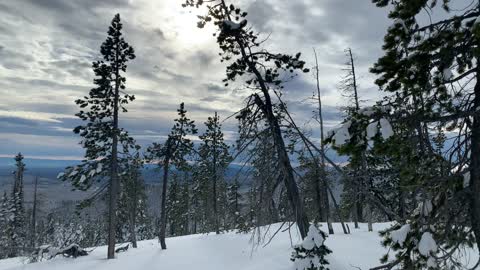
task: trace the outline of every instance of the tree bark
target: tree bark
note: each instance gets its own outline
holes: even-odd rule
[[[169,167],[171,147],[171,142],[170,138],[168,139],[167,140],[167,152],[164,160],[163,169],[163,184],[162,188],[161,211],[160,222],[159,239],[162,250],[163,250],[167,249],[165,240],[166,236],[166,203],[167,191],[168,179]]]
[[[304,208],[293,173],[293,168],[291,165],[278,121],[278,120],[273,113],[273,108],[268,90],[263,91],[265,102],[264,107],[264,111],[267,117],[273,135],[277,154],[284,178],[284,182],[287,192],[287,196],[292,208],[302,239],[305,238],[308,232],[309,222],[306,214]]]
[[[344,234],[349,234],[349,230],[345,224],[340,213],[340,208],[338,204],[330,187],[327,187],[327,189],[332,199],[334,206],[335,207],[338,214],[338,217],[342,227]]]
[[[357,230],[359,228],[358,219],[358,211],[357,209],[358,205],[356,199],[357,198],[355,198],[353,209],[353,216],[354,226]]]
[[[115,81],[114,104],[112,144],[110,181],[109,204],[108,241],[108,245],[107,258],[112,260],[115,256],[116,230],[116,212],[118,201],[119,180],[118,179],[118,162],[117,158],[118,152],[118,108],[120,80],[119,79],[119,67],[115,65]],[[120,52],[120,48],[117,46],[115,57],[115,63],[118,63],[118,59]]]
[[[235,189],[234,202],[235,216],[234,220],[235,224],[234,225],[234,229],[238,229],[238,223],[239,211],[238,194],[238,188],[239,188],[238,184],[238,180],[236,178],[235,181]],[[273,201],[273,198],[272,199]]]
[[[134,174],[134,179],[132,179],[134,182],[134,187],[132,205],[130,221],[130,234],[132,246],[133,248],[137,248],[136,227],[137,204],[138,198],[138,176],[136,172]]]
[[[37,193],[38,181],[38,177],[35,177],[34,187],[34,191],[32,215],[32,222],[31,241],[31,248],[35,248],[36,244],[36,220],[37,202]]]
[[[214,121],[215,122],[213,140],[212,144],[213,148],[213,166],[212,170],[213,184],[213,206],[214,214],[215,230],[216,234],[220,234],[219,228],[219,224],[218,209],[217,205],[218,201],[217,188],[217,163],[216,165],[217,159],[217,143],[216,139],[217,133],[217,112],[215,112],[215,116]]]
[[[404,220],[406,215],[405,195],[405,192],[402,190],[400,190],[399,193],[399,212],[398,214],[401,219]]]
[[[321,199],[323,196],[323,211],[318,210],[324,214],[324,219],[327,223],[329,234],[334,234],[333,227],[330,218],[330,211],[328,195],[328,185],[327,176],[325,168],[325,161],[324,154],[325,156],[324,135],[323,117],[322,110],[322,106],[320,86],[319,78],[318,57],[314,48],[315,61],[316,65],[315,67],[316,73],[316,82],[318,101],[318,112],[320,127],[320,148],[321,152],[322,152],[320,156],[321,160],[320,169],[320,179],[318,179],[317,185],[320,185],[321,191],[321,197],[319,193],[317,199]],[[319,202],[319,205],[322,206],[322,203]]]
[[[366,207],[368,222],[368,230],[369,232],[373,231],[372,220],[373,214],[372,216],[372,211],[371,207],[369,203],[367,203]]]
[[[320,177],[318,173],[316,174],[315,185],[315,201],[317,206],[318,216],[320,222],[326,222],[327,218],[323,210],[323,208],[321,196]],[[317,173],[318,171],[317,166],[316,169]]]
[[[364,200],[363,199],[361,194],[362,192],[357,190],[358,193],[356,195],[356,204],[357,218],[360,223],[364,222],[363,209],[363,204],[362,204]]]

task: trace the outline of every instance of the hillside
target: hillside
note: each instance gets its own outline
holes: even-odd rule
[[[0,260],[0,270],[116,270],[147,269],[175,270],[182,269],[213,270],[261,270],[265,269],[286,270],[293,269],[293,263],[289,260],[292,249],[288,231],[278,233],[268,245],[252,245],[252,234],[243,234],[227,233],[219,235],[212,234],[206,235],[192,235],[167,239],[168,250],[164,251],[160,249],[157,239],[139,242],[139,249],[129,249],[126,253],[119,253],[116,260],[106,260],[106,246],[94,248],[89,256],[77,259],[59,258],[45,262],[29,264],[24,264],[22,259],[12,259]],[[388,223],[374,224],[375,232],[366,232],[366,224],[361,224],[360,230],[353,230],[352,235],[344,235],[339,224],[334,224],[337,234],[329,236],[326,243],[333,252],[328,258],[331,270],[350,270],[367,269],[379,265],[378,258],[385,253],[385,249],[381,246],[378,231],[387,227]],[[261,235],[265,234],[267,241],[278,228],[279,224],[271,225],[267,233],[263,227]],[[475,261],[473,249],[466,252],[463,260],[469,262]],[[294,243],[298,240],[298,236],[292,228],[292,239]]]

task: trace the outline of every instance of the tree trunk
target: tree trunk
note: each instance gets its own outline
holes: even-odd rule
[[[328,191],[325,189],[329,188],[326,186],[326,182],[324,179],[324,186],[322,189],[323,200],[324,210],[326,218],[327,225],[329,233],[330,234],[334,234],[334,230],[332,224],[330,213],[330,205],[328,197]]]
[[[473,118],[472,128],[471,143],[471,152],[470,175],[470,196],[471,202],[470,211],[472,223],[472,227],[475,237],[478,249],[480,250],[480,178],[480,115],[476,113]],[[480,107],[480,67],[477,65],[476,80],[476,84],[474,90],[474,110],[478,111]]]
[[[31,248],[35,248],[36,244],[36,220],[37,202],[37,193],[38,181],[38,177],[35,177],[34,188],[33,201],[32,218],[32,222],[31,241]]]
[[[302,239],[305,238],[308,232],[309,223],[298,189],[294,176],[293,169],[291,165],[283,138],[278,120],[273,112],[273,107],[268,89],[263,80],[263,78],[260,73],[256,68],[254,64],[248,61],[250,67],[258,79],[264,97],[264,101],[257,95],[255,95],[257,104],[263,111],[266,117],[274,142],[279,161],[280,168],[282,169],[282,173],[284,177],[284,181],[287,192],[287,196],[292,208]],[[244,56],[244,59],[247,59],[244,47],[241,51]]]
[[[355,64],[351,48],[347,49],[350,64],[351,74],[353,80],[352,84],[353,88],[354,99],[355,105],[355,110],[357,113],[360,109],[357,84],[356,77]],[[354,208],[356,212],[353,216],[356,218],[355,223],[355,228],[358,228],[358,222],[363,222],[363,208],[362,192],[358,188],[354,188],[355,204]],[[361,152],[362,160],[362,173],[365,173],[366,161],[365,156],[365,152]],[[363,176],[359,178],[361,182],[359,183],[363,191],[363,183],[364,179]]]
[[[340,213],[340,209],[339,205],[338,205],[333,193],[330,187],[327,186],[327,189],[332,199],[333,204],[336,209],[336,211],[338,214],[338,218],[341,224],[343,231],[345,234],[349,234],[349,230],[345,224]]]
[[[405,219],[406,213],[405,196],[405,192],[402,190],[400,190],[399,195],[399,217],[403,220]]]
[[[318,112],[320,127],[320,149],[321,151],[320,178],[318,181],[317,185],[320,185],[320,181],[322,183],[321,188],[321,196],[323,196],[323,212],[326,221],[328,226],[329,234],[334,234],[333,226],[332,226],[330,218],[330,214],[328,194],[328,185],[327,176],[325,168],[325,161],[324,154],[325,156],[324,135],[323,117],[322,110],[321,92],[320,89],[319,77],[318,58],[315,49],[314,50],[315,60],[316,64],[315,68],[316,72],[316,82],[318,102]],[[320,202],[319,205],[322,205]],[[320,197],[317,199],[321,199]]]
[[[198,214],[197,212],[199,211],[198,200],[196,196],[199,196],[197,195],[196,195],[193,199],[193,209],[192,213],[193,217],[193,234],[196,234],[197,232]]]
[[[363,200],[361,192],[360,193],[357,189],[358,194],[357,192],[356,197],[356,202],[357,218],[360,223],[364,222],[363,212],[363,204],[362,204],[364,200]]]
[[[321,195],[320,178],[318,174],[316,175],[315,184],[315,200],[317,208],[319,221],[322,222],[326,222],[327,219],[325,214],[324,214],[322,202],[321,197]],[[318,172],[317,168],[316,169]]]
[[[373,215],[372,216],[372,211],[371,207],[369,203],[367,203],[366,207],[368,223],[368,230],[369,232],[373,231],[372,221]]]
[[[138,194],[138,177],[136,173],[135,172],[133,182],[134,180],[134,190],[133,192],[134,194],[132,202],[131,216],[130,219],[130,234],[132,246],[133,248],[137,248],[136,227],[137,204],[138,198],[137,199]]]
[[[353,179],[349,177],[349,182],[353,185],[352,190],[353,188],[353,216],[354,226],[357,230],[359,227],[359,222],[361,222],[362,214],[362,209],[360,203],[360,194],[359,190],[358,183],[355,183],[354,179],[356,179],[356,176],[353,176]]]
[[[358,219],[358,209],[357,211],[358,205],[357,201],[356,196],[355,196],[353,204],[353,219],[355,228],[357,229],[359,228]]]
[[[220,234],[219,227],[219,223],[218,210],[217,203],[218,205],[217,184],[217,173],[216,168],[217,170],[217,150],[216,148],[217,144],[216,139],[217,133],[216,135],[217,129],[216,121],[217,117],[217,112],[215,112],[215,122],[213,140],[212,144],[213,148],[213,166],[212,170],[213,184],[213,208],[214,214],[215,230],[216,234]]]
[[[273,126],[274,135],[274,139],[280,164],[283,170],[284,180],[287,192],[287,195],[295,215],[295,219],[301,235],[303,240],[307,235],[309,226],[309,222],[306,214],[304,210],[303,202],[302,202],[294,176],[293,171],[286,149],[278,122],[278,121],[273,115],[271,103],[267,102],[267,106],[270,110],[268,117],[270,118],[270,125]],[[269,95],[267,91],[264,95],[268,96],[268,100],[269,102]]]
[[[117,158],[118,152],[118,114],[119,88],[120,84],[119,77],[119,67],[117,67],[115,71],[115,84],[114,103],[113,126],[112,151],[111,156],[111,164],[109,199],[108,238],[108,247],[107,258],[112,260],[115,256],[116,230],[116,213],[118,201],[119,182],[118,177],[118,162]],[[119,48],[118,48],[115,56],[116,60],[115,62],[118,62]]]
[[[239,211],[238,194],[238,181],[239,180],[235,179],[235,193],[234,207],[235,211],[234,215],[234,229],[238,229],[238,225]],[[272,199],[273,201],[273,198]]]
[[[188,181],[187,177],[185,177],[185,187],[187,196],[186,201],[186,208],[187,218],[185,221],[184,230],[186,235],[190,234],[190,216],[191,210],[190,199],[189,195],[190,193]]]
[[[166,236],[166,203],[167,191],[168,179],[169,167],[170,157],[171,143],[170,139],[167,139],[167,153],[164,161],[163,168],[163,184],[162,188],[161,211],[160,222],[159,239],[160,243],[163,250],[167,249],[165,240]]]
[[[136,231],[135,227],[136,227],[135,217],[132,217],[130,229],[130,235],[132,246],[133,248],[137,248],[137,244]]]
[[[277,210],[275,206],[275,202],[274,201],[273,196],[272,196],[269,201],[270,201],[269,205],[270,219],[271,222],[269,223],[275,223],[279,221],[279,215]]]

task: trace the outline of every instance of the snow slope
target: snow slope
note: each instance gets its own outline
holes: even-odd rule
[[[267,246],[251,244],[252,234],[243,234],[227,233],[219,235],[212,234],[206,235],[194,235],[171,238],[167,239],[167,250],[162,252],[157,240],[151,240],[139,242],[139,249],[129,249],[126,253],[119,253],[116,260],[106,260],[106,247],[99,247],[93,250],[89,256],[76,259],[58,258],[50,261],[30,264],[24,264],[21,259],[14,259],[0,260],[0,270],[120,270],[146,269],[177,270],[189,269],[204,270],[293,270],[293,263],[289,260],[292,250],[289,232],[279,232]],[[366,232],[366,224],[361,224],[361,228],[356,231],[351,223],[352,235],[344,235],[339,224],[334,224],[336,234],[328,237],[325,244],[334,252],[328,257],[331,270],[363,270],[379,265],[378,259],[385,253],[385,249],[380,245],[380,238],[377,231],[387,228],[388,224],[374,224],[375,232]],[[264,228],[261,234],[268,241],[280,225],[271,225],[267,233]],[[298,243],[298,234],[293,227],[291,232],[293,243]],[[254,236],[257,240],[258,232]]]

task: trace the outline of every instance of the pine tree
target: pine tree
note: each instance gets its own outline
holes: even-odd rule
[[[162,198],[161,203],[161,208],[160,227],[158,235],[162,250],[167,248],[165,241],[167,221],[167,214],[166,207],[167,193],[168,177],[171,164],[178,170],[188,171],[190,167],[186,158],[192,151],[193,147],[193,143],[187,136],[196,134],[197,130],[193,121],[186,117],[187,112],[184,107],[184,103],[180,103],[180,108],[177,110],[179,117],[173,121],[176,121],[166,141],[163,145],[158,143],[153,143],[147,150],[147,159],[157,161],[159,166],[162,166],[163,172]]]
[[[26,239],[27,241],[26,234],[27,230],[26,225],[26,220],[24,204],[24,194],[23,190],[24,184],[23,180],[24,178],[25,165],[23,162],[24,156],[20,153],[14,157],[16,169],[13,174],[14,174],[14,180],[12,192],[10,199],[10,203],[9,208],[12,215],[8,226],[10,230],[10,235],[8,236],[10,241],[9,246],[9,252],[8,257],[13,257],[21,255],[25,250],[23,249],[27,246]]]
[[[109,198],[108,207],[109,212],[108,231],[108,259],[114,258],[115,245],[116,215],[120,182],[119,177],[119,166],[125,154],[135,148],[133,140],[123,128],[119,127],[119,111],[127,112],[125,105],[129,102],[134,100],[134,96],[125,93],[125,85],[126,79],[122,73],[126,73],[127,62],[135,58],[134,50],[124,39],[122,33],[122,24],[118,13],[113,19],[109,28],[107,40],[101,45],[101,52],[103,59],[93,63],[93,70],[96,77],[93,82],[98,86],[89,91],[89,96],[76,100],[76,104],[82,109],[76,115],[83,121],[88,121],[86,125],[75,127],[74,132],[84,138],[80,144],[86,149],[85,158],[80,165],[68,168],[65,174],[59,175],[63,180],[71,180],[73,185],[82,190],[90,188],[96,179],[107,177]]]
[[[23,163],[24,156],[20,153],[19,152],[14,158],[15,162],[16,169],[14,172],[14,178],[13,195],[17,197],[18,197],[18,207],[20,207],[23,211],[23,205],[24,197],[23,199],[24,194],[23,193],[24,179],[25,163]]]
[[[450,1],[405,1],[372,0],[379,7],[390,7],[389,17],[394,20],[384,39],[384,54],[370,70],[379,76],[375,83],[383,90],[392,94],[382,102],[393,107],[393,117],[399,128],[399,142],[395,147],[396,153],[390,150],[390,156],[402,157],[395,160],[396,164],[408,164],[407,168],[397,167],[401,187],[407,184],[414,187],[413,198],[416,210],[411,212],[394,227],[384,232],[385,244],[394,250],[395,259],[388,261],[388,257],[383,258],[387,267],[395,267],[417,269],[462,269],[462,265],[452,262],[452,257],[458,249],[474,243],[480,248],[480,151],[480,116],[477,111],[480,106],[480,71],[478,66],[480,31],[479,22],[480,3],[467,4],[462,8],[450,9]],[[448,18],[437,21],[417,19],[424,15],[429,17],[433,11],[447,14]],[[451,147],[442,146],[445,129],[451,132]],[[423,241],[434,243],[429,250],[420,248]],[[402,197],[409,193],[403,190]]]
[[[35,248],[37,244],[36,240],[37,236],[37,229],[36,231],[37,224],[38,198],[37,200],[38,182],[38,176],[36,176],[34,181],[33,200],[32,204],[33,204],[31,212],[31,220],[30,225],[31,223],[30,238],[30,246],[31,248]]]
[[[179,185],[178,176],[175,174],[173,174],[170,183],[167,194],[167,200],[165,208],[168,218],[168,223],[170,231],[170,236],[177,236],[177,228],[179,224],[179,216],[182,215],[182,210],[180,206],[179,193],[180,188]]]
[[[213,218],[214,230],[218,235],[220,231],[220,217],[218,203],[220,198],[218,189],[220,181],[224,181],[223,176],[226,169],[231,160],[231,158],[228,145],[224,141],[223,134],[217,113],[215,113],[214,117],[209,117],[206,123],[206,131],[201,135],[199,136],[202,142],[199,148],[199,154],[200,158],[199,165],[203,173],[210,183],[212,192],[210,197],[213,207]]]

